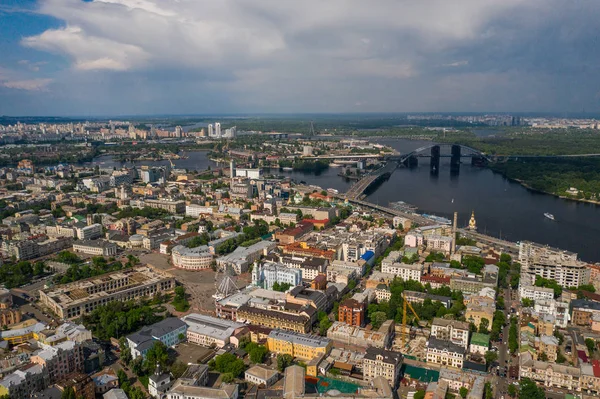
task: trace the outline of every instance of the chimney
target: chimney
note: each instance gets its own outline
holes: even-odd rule
[[[454,212],[453,224],[452,235],[451,254],[452,256],[455,252],[456,248],[456,244],[457,224],[457,212]]]

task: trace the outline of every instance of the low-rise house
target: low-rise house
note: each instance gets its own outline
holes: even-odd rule
[[[484,356],[489,349],[490,337],[488,334],[477,333],[473,333],[471,337],[469,348],[469,353]]]
[[[277,371],[268,368],[261,365],[254,365],[254,366],[245,371],[245,380],[256,385],[262,386],[267,388],[273,385],[278,379],[279,375]]]

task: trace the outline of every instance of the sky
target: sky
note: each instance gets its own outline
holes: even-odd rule
[[[52,115],[69,116],[240,113],[394,112],[600,112],[600,50],[598,21],[600,0],[584,0],[318,0],[0,0],[0,115]]]

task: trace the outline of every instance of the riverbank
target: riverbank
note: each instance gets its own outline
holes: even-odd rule
[[[504,173],[490,168],[493,173],[498,174],[509,181],[519,184],[528,190],[537,193],[551,196],[557,198],[576,202],[587,203],[596,205],[600,205],[600,201],[575,198],[571,197],[558,195],[554,193],[534,188],[530,185],[524,181],[516,178],[510,177]]]

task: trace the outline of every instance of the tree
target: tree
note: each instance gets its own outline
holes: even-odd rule
[[[293,358],[291,355],[287,354],[279,354],[277,357],[277,367],[280,372],[282,372],[288,367],[293,364]]]
[[[322,319],[319,322],[319,333],[321,336],[325,336],[327,334],[327,330],[331,327],[332,323],[327,317]]]
[[[153,373],[156,368],[156,365],[159,364],[163,370],[166,368],[168,360],[168,351],[166,346],[162,342],[158,341],[147,351],[145,359],[144,367],[149,373]]]
[[[557,352],[557,356],[556,363],[560,364],[564,364],[565,363],[567,359],[566,358],[563,354],[561,350],[559,349]]]
[[[588,351],[590,355],[594,352],[596,348],[596,344],[594,339],[590,338],[586,338],[585,341],[585,343],[588,349]]]
[[[263,345],[259,345],[251,342],[246,345],[245,348],[249,355],[250,359],[253,363],[263,363],[268,353],[268,349]]]
[[[63,391],[61,395],[61,399],[77,399],[76,394],[73,388],[74,387],[68,387]]]
[[[491,384],[490,382],[486,382],[484,386],[484,399],[493,399],[494,397],[494,396]]]
[[[131,352],[130,349],[127,344],[126,338],[124,336],[119,339],[120,358],[122,362],[126,365],[127,365],[131,362],[132,358]]]
[[[144,369],[144,362],[142,358],[143,357],[138,357],[134,359],[130,362],[130,367],[133,373],[139,376],[143,375]]]
[[[170,368],[171,373],[175,379],[179,378],[184,374],[188,367],[186,364],[180,361],[176,361]]]
[[[129,382],[129,379],[126,373],[123,369],[119,369],[117,373],[117,375],[119,382],[119,386],[123,386],[125,383]]]
[[[541,352],[539,356],[539,360],[546,362],[548,361],[548,356],[545,352]]]
[[[468,394],[468,389],[464,386],[460,388],[459,391],[460,396],[464,399],[466,398]]]
[[[214,359],[209,362],[209,366],[217,371],[221,373],[230,373],[234,379],[244,371],[245,367],[243,360],[239,359],[234,355],[230,353],[225,353],[215,357]]]
[[[538,387],[535,382],[528,378],[522,378],[520,382],[519,398],[534,399],[545,399],[546,395],[543,389]]]
[[[494,362],[498,359],[498,356],[496,352],[492,351],[487,351],[484,356],[486,363],[488,366]]]
[[[488,333],[489,321],[487,318],[482,318],[479,327],[479,333],[486,334]]]
[[[379,311],[374,313],[373,314],[371,318],[371,322],[373,329],[379,329],[379,328],[387,319],[387,314],[381,311]]]
[[[423,390],[417,390],[414,395],[414,399],[424,399],[425,395],[425,391]]]
[[[522,298],[522,303],[523,307],[533,307],[534,305],[534,301],[528,298]]]
[[[503,296],[499,296],[497,299],[496,308],[500,310],[504,310],[505,308],[505,301]]]
[[[184,312],[188,310],[190,306],[189,303],[186,298],[185,288],[182,286],[177,286],[174,290],[175,294],[174,299],[172,302],[173,306],[174,306],[176,311],[180,312]]]
[[[511,384],[509,384],[507,391],[509,396],[513,398],[516,397],[517,393],[517,390],[515,385]]]

